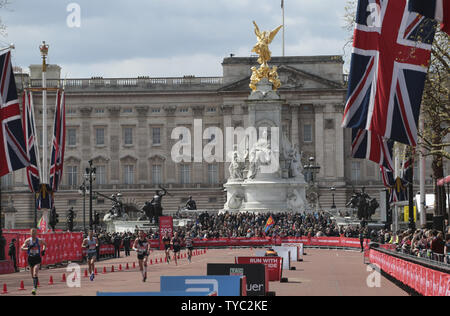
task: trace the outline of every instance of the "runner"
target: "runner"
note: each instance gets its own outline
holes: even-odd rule
[[[37,238],[37,229],[31,229],[31,237],[26,240],[23,245],[21,249],[23,251],[27,251],[28,257],[28,263],[30,267],[31,274],[33,281],[33,286],[32,295],[36,295],[37,288],[39,283],[38,274],[40,267],[42,261],[41,256],[45,256],[45,252],[47,248],[46,241]],[[41,250],[41,245],[42,247],[42,253]]]
[[[193,243],[193,234],[192,232],[188,232],[186,237],[185,240],[186,248],[188,251],[188,260],[190,264],[192,259]]]
[[[171,263],[170,262],[170,256],[171,240],[169,236],[168,232],[166,232],[162,240],[165,248],[165,252],[167,264]]]
[[[143,282],[146,282],[147,278],[147,266],[148,258],[150,251],[150,244],[143,231],[141,229],[139,232],[139,238],[135,240],[133,247],[133,249],[137,252],[137,256],[139,261],[140,270],[143,278]]]
[[[174,235],[173,239],[172,237],[172,242],[174,254],[174,259],[177,266],[177,258],[179,251],[180,253],[181,247],[181,241],[179,237],[177,232],[175,232]]]
[[[88,236],[83,242],[82,247],[87,248],[87,257],[90,277],[90,281],[94,281],[95,275],[95,263],[97,256],[97,247],[99,246],[98,241],[93,235],[93,231],[91,229],[88,234]]]

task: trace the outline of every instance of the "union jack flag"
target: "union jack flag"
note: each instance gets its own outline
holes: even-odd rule
[[[426,17],[434,19],[441,23],[441,29],[445,32],[450,35],[450,0],[409,0],[409,10],[412,12],[416,12]]]
[[[54,193],[53,193],[50,185],[46,184],[41,184],[38,192],[36,192],[36,205],[37,209],[41,210],[42,209],[52,209],[54,205]]]
[[[53,192],[57,192],[60,183],[62,179],[65,148],[65,131],[66,127],[65,112],[65,96],[64,92],[58,92],[57,97],[56,111],[55,113],[54,130],[52,144],[51,162],[50,173],[50,183]]]
[[[24,92],[23,97],[23,130],[26,140],[26,151],[30,164],[27,168],[26,171],[27,178],[30,190],[35,193],[39,191],[40,187],[39,151],[37,146],[36,131],[36,127],[34,117],[33,97],[31,92]]]
[[[394,142],[386,139],[376,134],[366,130],[360,130],[352,129],[352,157],[360,159],[366,159],[374,162],[381,166],[393,170],[393,148]]]
[[[25,138],[23,133],[20,109],[16,86],[11,60],[11,52],[9,51],[0,56],[0,96],[1,100],[0,109],[0,177],[17,170],[22,169],[28,166],[29,162],[26,151]]]
[[[435,22],[408,10],[407,0],[359,0],[357,14],[347,100],[342,127],[370,131],[382,137],[413,146],[417,144],[417,126],[425,81],[431,54],[431,47],[434,37]]]
[[[390,202],[392,203],[402,201],[407,201],[407,192],[406,188],[407,182],[403,179],[399,177],[395,178],[393,171],[385,167],[381,166],[380,169],[383,182],[385,187],[389,189],[390,195]]]

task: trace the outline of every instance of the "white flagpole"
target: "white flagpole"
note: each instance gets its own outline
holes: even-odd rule
[[[285,57],[285,11],[284,0],[281,0],[282,11],[282,15],[283,33],[283,40],[282,47],[283,45],[282,52],[282,56]]]
[[[47,184],[48,180],[47,164],[48,166],[47,157],[48,144],[47,141],[47,104],[46,77],[46,73],[47,67],[46,60],[48,52],[48,44],[47,46],[44,40],[42,47],[40,45],[40,49],[43,60],[42,81],[42,89],[43,87],[42,94],[43,98],[42,102],[43,112],[43,118],[42,122],[43,126],[43,154],[41,182],[43,184]]]

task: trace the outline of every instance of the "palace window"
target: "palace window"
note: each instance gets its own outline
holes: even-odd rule
[[[159,128],[152,128],[152,137],[153,145],[160,145],[161,143],[161,129]]]
[[[191,173],[190,166],[188,165],[180,165],[180,183],[183,184],[190,184],[191,182]]]
[[[303,129],[304,133],[303,134],[303,138],[305,143],[309,143],[313,141],[313,137],[312,126],[311,124],[305,124]]]
[[[76,187],[78,184],[78,167],[76,166],[68,166],[67,169],[68,185],[72,187]]]
[[[104,166],[97,166],[96,169],[96,183],[99,185],[105,185],[107,181],[106,180],[106,166],[102,165]]]
[[[211,165],[208,165],[208,183],[211,184],[218,184],[218,169],[217,165],[213,164],[209,164]]]
[[[95,132],[96,134],[96,145],[105,145],[105,129],[103,128],[96,128]]]
[[[160,165],[153,165],[152,168],[152,181],[153,185],[158,185],[162,184],[162,166]]]
[[[129,127],[127,127],[123,129],[124,144],[127,145],[133,145],[133,129]]]
[[[75,128],[68,128],[67,132],[68,146],[76,146],[77,142],[76,133],[77,132]]]
[[[123,170],[124,174],[124,184],[129,185],[134,184],[134,166],[132,165],[125,165]]]
[[[351,180],[354,182],[360,181],[361,177],[361,163],[359,162],[352,162],[351,171]]]

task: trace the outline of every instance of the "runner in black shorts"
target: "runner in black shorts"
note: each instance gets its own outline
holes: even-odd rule
[[[168,233],[166,231],[165,235],[162,240],[164,245],[165,252],[167,264],[168,263],[169,265],[170,261],[170,256],[171,240]]]
[[[37,238],[37,229],[31,229],[31,238],[28,238],[24,243],[21,249],[23,251],[27,251],[28,255],[28,263],[30,267],[31,275],[33,279],[33,284],[34,286],[32,292],[33,295],[36,295],[36,293],[39,281],[38,278],[38,274],[40,267],[42,261],[41,256],[45,256],[45,253],[47,246],[45,241]],[[41,245],[42,247],[42,253],[41,250]]]
[[[95,275],[95,262],[97,258],[97,249],[99,245],[97,237],[96,239],[93,234],[94,234],[92,230],[91,229],[88,233],[88,238],[84,239],[82,244],[82,248],[83,247],[87,249],[87,258],[90,277],[90,281],[94,281]]]
[[[174,259],[177,266],[177,258],[179,251],[180,253],[181,247],[181,241],[179,237],[177,232],[175,232],[174,235],[173,239],[172,237],[172,242],[174,254]]]
[[[188,232],[186,237],[185,240],[186,248],[188,251],[188,260],[191,264],[192,259],[193,243],[193,233],[189,232]]]
[[[150,251],[150,244],[143,231],[141,229],[139,232],[139,238],[135,240],[133,247],[133,249],[137,252],[137,256],[139,261],[140,270],[142,274],[143,280],[143,282],[146,282],[147,278],[147,266],[148,258]]]

